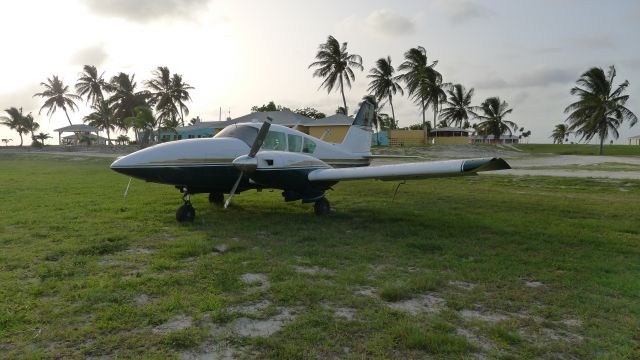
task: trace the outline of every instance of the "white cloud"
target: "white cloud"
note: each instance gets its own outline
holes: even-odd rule
[[[572,71],[558,68],[538,67],[526,72],[526,74],[521,76],[514,81],[513,85],[525,87],[536,86],[548,86],[554,84],[560,84],[571,83],[577,79],[578,75]]]
[[[456,23],[464,22],[479,18],[485,18],[494,15],[494,12],[490,9],[476,1],[470,0],[436,0],[435,6],[445,13],[449,20]]]
[[[415,23],[410,19],[395,12],[396,11],[385,9],[380,10],[375,10],[368,15],[366,19],[366,23],[369,28],[379,34],[387,36],[400,36],[415,33]]]
[[[100,15],[119,17],[128,20],[143,22],[150,21],[161,18],[189,18],[194,13],[207,6],[211,0],[83,0],[88,9],[94,13]]]
[[[70,60],[72,64],[77,65],[88,65],[101,66],[107,60],[108,56],[103,44],[96,44],[91,46],[81,49],[71,56]]]
[[[587,35],[577,36],[569,40],[569,44],[575,48],[580,49],[586,50],[599,49],[612,49],[616,47],[615,40],[611,37],[607,35],[603,34],[595,34],[591,35]]]

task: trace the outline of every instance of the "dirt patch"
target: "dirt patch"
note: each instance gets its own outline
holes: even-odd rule
[[[320,267],[316,266],[311,267],[299,266],[293,266],[295,271],[299,273],[309,274],[312,275],[316,275],[320,274],[329,275],[333,276],[336,275],[335,271]]]
[[[265,274],[257,273],[246,273],[241,276],[241,281],[252,286],[248,291],[253,292],[266,290],[270,286],[270,282]]]
[[[372,287],[359,287],[361,288],[357,288],[354,292],[354,294],[362,296],[373,297],[377,296],[376,295],[376,289]]]
[[[285,324],[290,322],[295,318],[295,314],[287,308],[280,308],[279,314],[268,319],[263,320],[253,319],[242,317],[237,319],[230,324],[229,325],[229,330],[232,334],[243,337],[268,337],[280,330]]]
[[[321,303],[324,308],[332,311],[334,316],[337,317],[345,319],[349,321],[353,321],[355,318],[357,311],[356,309],[347,307],[333,307],[330,305],[326,303]]]
[[[221,254],[226,252],[230,249],[229,248],[226,244],[221,244],[214,247],[214,251]]]
[[[238,358],[237,350],[227,344],[217,344],[213,345],[209,345],[205,346],[198,351],[183,352],[179,354],[179,359],[184,360],[232,360]]]
[[[419,297],[407,300],[390,303],[390,302],[385,303],[386,306],[392,309],[409,313],[413,315],[416,315],[422,312],[431,313],[437,313],[441,311],[445,303],[445,300],[437,296],[430,294],[426,294]]]
[[[465,309],[458,312],[462,317],[467,320],[477,320],[494,323],[497,322],[504,321],[509,319],[509,317],[505,315],[496,313],[483,312],[472,310]]]
[[[456,328],[456,334],[465,338],[472,344],[480,348],[485,351],[492,350],[495,346],[492,341],[483,337],[474,334],[471,330],[463,328]]]
[[[143,247],[139,247],[141,248],[129,249],[125,251],[128,254],[136,255],[145,254],[151,254],[155,253],[155,250]]]
[[[476,286],[477,285],[472,283],[460,281],[449,281],[449,285],[453,286],[462,290],[468,291],[473,290]]]
[[[538,281],[523,279],[524,285],[531,288],[542,288],[547,286],[543,283]]]
[[[561,323],[569,327],[578,327],[582,326],[582,321],[578,319],[572,318],[566,318],[562,320],[561,319]]]
[[[257,315],[265,311],[272,303],[268,300],[262,300],[262,301],[250,303],[229,307],[227,311],[231,313],[239,313],[249,315]]]
[[[144,306],[150,303],[151,301],[151,297],[145,294],[139,294],[134,300],[138,306]]]
[[[180,315],[171,319],[167,322],[156,327],[152,329],[152,333],[163,335],[175,331],[183,330],[192,326],[193,321],[191,317]]]

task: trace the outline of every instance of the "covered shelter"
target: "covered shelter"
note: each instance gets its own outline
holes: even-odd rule
[[[635,136],[629,137],[629,145],[640,145],[640,135]]]
[[[469,137],[470,131],[466,129],[455,127],[444,127],[440,128],[437,128],[430,131],[430,137],[431,143],[436,144],[468,144],[470,141]]]
[[[62,134],[67,132],[71,132],[76,134],[68,143],[75,145],[79,145],[79,135],[81,134],[90,135],[94,135],[91,133],[95,133],[96,138],[99,138],[100,129],[96,127],[84,124],[75,124],[53,130],[59,133],[59,144],[63,144],[62,140],[63,140]]]

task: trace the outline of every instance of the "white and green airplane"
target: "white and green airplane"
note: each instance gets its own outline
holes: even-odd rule
[[[371,159],[378,157],[394,157],[373,155],[370,150],[372,134],[373,105],[365,101],[359,110],[342,143],[329,143],[291,128],[264,122],[240,123],[227,126],[212,138],[191,139],[159,144],[119,158],[110,165],[113,170],[146,181],[173,185],[183,193],[183,205],[176,210],[176,218],[179,222],[195,220],[195,210],[189,201],[192,194],[209,193],[209,201],[228,207],[234,194],[251,189],[280,189],[285,202],[300,200],[304,203],[313,203],[316,216],[330,213],[330,205],[324,193],[339,181],[363,179],[404,180],[474,175],[482,171],[509,169],[509,165],[501,158],[488,158],[402,163],[369,167]],[[223,194],[229,194],[225,203]]]

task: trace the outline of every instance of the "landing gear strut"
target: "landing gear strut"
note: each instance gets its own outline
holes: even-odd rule
[[[224,203],[224,195],[221,193],[210,193],[209,196],[209,202],[212,204],[219,205],[223,205]]]
[[[176,220],[179,222],[193,222],[195,218],[195,210],[192,205],[190,201],[190,196],[189,192],[185,188],[183,198],[183,204],[177,209],[176,214]]]
[[[324,197],[323,197],[319,199],[314,203],[314,211],[315,215],[319,216],[329,214],[331,209],[329,201]]]

